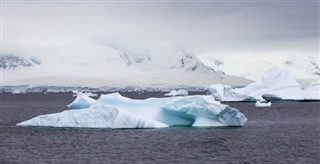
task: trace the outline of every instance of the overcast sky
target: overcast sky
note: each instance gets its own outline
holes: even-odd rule
[[[2,1],[2,30],[3,54],[35,55],[48,55],[51,49],[59,47],[69,47],[69,48],[103,42],[136,42],[152,44],[164,44],[181,46],[201,56],[219,56],[232,57],[239,56],[261,58],[272,55],[276,61],[278,55],[319,55],[319,1],[302,0],[272,1],[263,0],[247,1],[207,1],[197,2],[177,1],[173,2],[165,1],[155,1],[151,2],[135,1],[106,2],[100,1],[60,1]]]

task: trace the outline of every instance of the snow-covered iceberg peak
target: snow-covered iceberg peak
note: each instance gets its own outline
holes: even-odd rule
[[[96,101],[92,98],[88,96],[88,95],[81,92],[76,92],[76,96],[77,96],[75,100],[67,106],[70,109],[82,109],[90,107],[90,105]]]
[[[261,81],[252,83],[247,86],[243,88],[235,89],[235,93],[236,92],[240,94],[245,95],[256,98],[257,99],[262,99],[262,95],[266,94],[273,95],[274,95],[283,99],[290,99],[303,100],[304,98],[300,84],[296,81],[294,77],[289,71],[276,68],[273,68],[264,73]]]
[[[310,85],[303,90],[303,92],[305,99],[314,100],[320,100],[320,80],[310,83]]]
[[[287,87],[295,87],[301,89],[301,88],[300,84],[296,81],[294,76],[287,70],[283,70],[276,68],[271,68],[271,69],[265,72],[262,77],[261,82],[261,86],[268,88],[281,89]]]
[[[236,109],[219,103],[211,96],[191,96],[162,98],[151,98],[143,100],[136,100],[124,97],[122,97],[118,92],[113,94],[103,95],[96,101],[91,104],[88,108],[77,110],[69,110],[54,114],[42,115],[23,122],[18,124],[18,126],[41,126],[64,127],[79,127],[102,128],[159,128],[178,125],[191,126],[242,126],[246,123],[247,119],[243,114]]]

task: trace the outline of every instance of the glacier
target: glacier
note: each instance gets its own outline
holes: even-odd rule
[[[181,89],[179,90],[173,90],[168,93],[164,94],[164,96],[187,96],[188,94],[189,93],[185,90]]]
[[[43,54],[37,57],[43,61],[35,66],[24,67],[22,63],[16,65],[17,69],[1,69],[4,77],[3,82],[3,86],[15,86],[19,85],[40,86],[83,86],[97,88],[103,87],[106,84],[112,87],[119,87],[123,88],[129,85],[136,85],[142,87],[151,87],[168,84],[173,85],[207,86],[214,82],[218,82],[233,85],[246,85],[253,81],[241,77],[231,76],[215,70],[204,64],[198,59],[197,55],[180,47],[167,45],[159,46],[145,46],[138,43],[108,43],[94,42],[95,49],[90,50],[90,53],[94,52],[99,49],[101,52],[94,55],[84,55],[82,51],[78,47],[76,48],[79,53],[71,53],[63,54],[59,53],[53,56],[49,55],[47,58],[43,58]],[[4,58],[3,63],[11,63],[10,59]],[[102,70],[117,70],[115,71],[100,71]],[[51,68],[57,68],[54,72]]]
[[[320,62],[319,53],[312,54],[306,55],[288,55],[283,56],[283,58],[276,60],[273,58],[263,58],[259,59],[253,58],[247,58],[246,60],[242,60],[242,56],[237,57],[215,56],[202,55],[198,55],[198,58],[206,65],[211,66],[215,70],[220,70],[230,75],[234,75],[248,78],[255,81],[259,81],[263,73],[276,66],[276,67],[289,70],[298,80],[303,79],[310,83],[310,82],[320,78]],[[241,59],[241,63],[237,62]]]
[[[61,127],[76,127],[99,128],[161,128],[173,126],[190,126],[194,127],[213,126],[244,126],[247,120],[244,114],[238,110],[214,100],[213,96],[188,96],[161,98],[150,98],[143,100],[136,100],[121,96],[119,93],[111,93],[113,94],[101,95],[98,100],[91,101],[85,101],[89,104],[89,107],[84,106],[82,101],[78,101],[82,99],[88,100],[88,96],[81,94],[77,96],[76,100],[71,103],[80,108],[71,108],[60,113],[41,115],[26,121],[17,124],[17,126],[38,126]]]

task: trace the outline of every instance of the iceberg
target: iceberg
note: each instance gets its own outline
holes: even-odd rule
[[[245,95],[237,93],[235,91],[231,86],[222,84],[214,84],[207,88],[207,94],[212,95],[215,99],[217,101],[254,101],[255,99],[255,98]]]
[[[282,98],[277,96],[278,95],[268,94],[264,94],[262,95],[262,99],[263,99],[267,101],[278,101],[282,100]]]
[[[261,101],[257,101],[255,104],[256,107],[270,107],[272,103],[271,102],[263,101],[259,100]]]
[[[307,87],[303,91],[300,85],[289,71],[276,68],[272,68],[263,74],[261,81],[252,83],[242,88],[236,88],[234,89],[227,85],[219,84],[214,84],[207,88],[208,94],[212,95],[217,101],[248,101],[265,100],[269,101],[290,100],[320,100],[320,80],[316,81],[312,83]]]
[[[312,100],[320,100],[320,80],[313,82],[307,87],[303,90],[303,94],[305,98],[305,99]]]
[[[97,100],[95,100],[87,95],[87,94],[80,92],[76,92],[76,96],[77,96],[75,100],[71,103],[68,105],[66,106],[70,109],[82,109],[90,107],[90,105],[96,101]]]
[[[244,115],[236,109],[218,102],[211,96],[190,96],[161,98],[151,98],[143,100],[136,100],[121,96],[118,92],[112,94],[102,95],[98,100],[87,102],[88,107],[76,110],[67,110],[60,113],[42,115],[20,123],[16,126],[39,126],[62,127],[77,127],[100,128],[160,128],[172,126],[191,126],[195,127],[210,126],[242,126],[246,123],[247,119]],[[75,101],[73,102],[76,106],[85,107],[78,104],[76,104],[82,101]],[[76,99],[84,97],[81,93]]]
[[[185,90],[179,89],[181,90],[175,91],[177,90],[173,90],[170,92],[165,94],[164,96],[187,96],[188,94],[189,93]]]
[[[289,100],[303,100],[304,98],[303,92],[300,85],[295,79],[294,77],[289,71],[276,68],[273,68],[264,73],[261,81],[252,83],[243,88],[238,88],[234,90],[236,93],[249,96],[258,99],[262,99],[263,94],[264,95],[273,95],[277,98],[279,98]]]

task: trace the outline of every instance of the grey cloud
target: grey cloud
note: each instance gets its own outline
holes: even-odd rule
[[[267,51],[271,49],[277,50],[281,47],[288,50],[293,46],[292,51],[303,50],[307,48],[317,54],[319,41],[319,2],[314,1],[296,2],[256,2],[208,2],[204,3],[190,2],[138,2],[110,2],[52,3],[48,2],[30,3],[11,3],[7,0],[3,7],[3,35],[4,51],[24,51],[37,49],[38,45],[46,46],[55,48],[72,44],[80,46],[97,38],[102,38],[112,40],[133,40],[139,42],[163,42],[169,44],[177,44],[200,53],[217,51],[228,53],[232,51]]]

